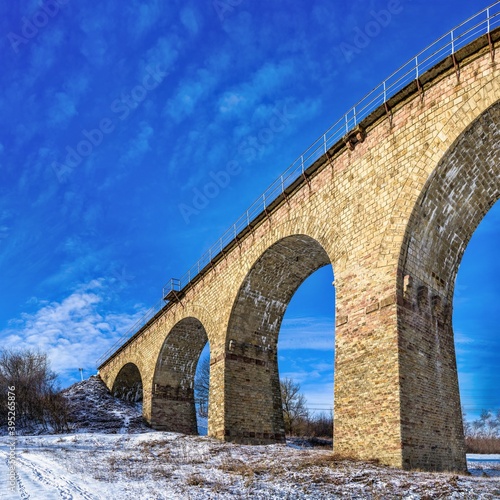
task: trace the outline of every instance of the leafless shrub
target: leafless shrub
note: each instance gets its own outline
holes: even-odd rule
[[[29,350],[3,350],[0,354],[0,403],[5,409],[8,399],[9,387],[15,387],[12,391],[15,395],[16,429],[25,432],[31,432],[39,429],[46,430],[50,428],[58,433],[69,429],[68,424],[68,411],[65,400],[59,393],[56,381],[57,376],[50,368],[46,354]],[[7,412],[0,412],[0,425],[7,425]]]
[[[479,418],[471,422],[466,420],[466,415],[463,411],[464,430],[466,445],[466,451],[469,453],[495,454],[500,453],[500,410],[495,411],[489,410],[483,410]]]
[[[467,453],[490,454],[500,454],[500,437],[472,437],[470,436],[465,438],[466,444],[466,449]]]

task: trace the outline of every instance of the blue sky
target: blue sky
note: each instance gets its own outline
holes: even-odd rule
[[[1,280],[0,339],[6,347],[38,347],[48,353],[63,386],[78,380],[81,366],[86,376],[95,372],[95,360],[161,296],[161,286],[172,277],[180,277],[222,233],[293,160],[348,109],[389,74],[446,31],[487,5],[488,1],[429,2],[408,0],[334,2],[322,0],[271,2],[245,0],[90,2],[65,0],[25,1],[0,4],[0,110],[0,274]],[[465,405],[477,413],[482,407],[500,407],[498,369],[499,265],[494,256],[500,242],[499,210],[496,206],[474,236],[458,277],[455,323],[461,386]],[[333,294],[330,268],[319,271],[302,285],[286,313],[280,343],[280,371],[301,383],[312,408],[331,407],[333,379]],[[203,206],[196,204],[196,194],[225,170],[230,182]],[[378,17],[381,29],[353,52],[356,36]],[[271,136],[262,133],[277,116],[286,125]],[[307,350],[299,340],[314,338]],[[389,8],[392,14],[385,18],[378,13]]]

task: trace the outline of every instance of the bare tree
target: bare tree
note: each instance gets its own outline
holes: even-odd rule
[[[308,413],[306,405],[306,400],[303,394],[300,393],[300,385],[289,378],[285,378],[280,381],[281,394],[285,429],[286,434],[293,435],[297,430],[297,424],[300,422],[308,419]]]
[[[6,407],[7,397],[10,387],[15,387],[12,391],[15,395],[16,423],[16,428],[29,431],[41,426],[44,430],[50,426],[58,431],[64,430],[66,426],[65,416],[67,412],[64,398],[60,395],[56,382],[57,376],[50,368],[46,354],[29,350],[14,351],[10,350],[5,350],[0,353],[0,400],[2,407]],[[0,425],[6,425],[6,412],[0,412]]]
[[[196,374],[194,390],[195,398],[198,408],[198,415],[205,418],[208,417],[208,404],[209,394],[210,372],[210,358],[206,357],[201,362]]]
[[[328,412],[321,412],[315,415],[309,417],[308,422],[308,435],[312,437],[333,438],[333,411]]]
[[[500,453],[500,409],[496,414],[490,410],[482,410],[479,418],[471,422],[465,420],[466,415],[463,411],[464,430],[467,452],[472,453]]]

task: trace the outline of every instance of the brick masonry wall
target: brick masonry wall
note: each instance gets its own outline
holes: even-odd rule
[[[159,375],[159,357],[162,367],[177,366],[164,349],[181,319],[194,318],[201,324],[210,342],[211,360],[209,435],[239,442],[270,442],[284,439],[277,384],[276,343],[284,306],[299,283],[321,265],[333,265],[336,286],[335,451],[342,454],[380,461],[398,467],[447,470],[464,470],[464,458],[451,322],[451,305],[454,278],[464,246],[498,192],[498,163],[491,152],[500,149],[496,137],[478,144],[469,158],[466,151],[475,141],[459,142],[481,123],[498,123],[498,116],[487,110],[500,100],[499,72],[487,49],[477,46],[461,64],[459,79],[453,70],[435,76],[422,93],[413,93],[391,109],[392,117],[384,116],[367,128],[365,140],[325,161],[314,177],[279,206],[192,287],[185,295],[99,370],[109,388],[125,363],[135,363],[142,377],[144,395],[143,414],[146,419],[166,428],[180,428],[193,417],[174,405],[167,416],[154,392]],[[477,198],[475,216],[460,225],[460,216],[453,218],[446,237],[440,239],[439,225],[450,217],[450,213],[469,203],[471,196]],[[417,213],[428,181],[434,172],[435,214],[424,223]],[[191,362],[196,362],[201,340],[192,328],[183,336]],[[469,180],[469,166],[479,162],[476,185]],[[450,237],[462,238],[448,260]],[[174,377],[168,384],[189,387],[190,383]],[[436,279],[445,281],[434,294]],[[415,234],[421,243],[411,246]],[[486,138],[493,129],[483,129]],[[493,191],[479,187],[493,185]]]
[[[500,197],[500,102],[484,112],[460,137],[444,156],[427,182],[415,206],[406,231],[400,262],[398,294],[398,314],[400,337],[400,363],[404,369],[401,376],[402,392],[402,424],[404,461],[409,468],[417,461],[427,463],[426,468],[442,470],[449,467],[450,455],[457,468],[465,468],[465,455],[453,336],[452,315],[454,284],[459,265],[470,238],[486,213]]]
[[[135,364],[131,363],[127,363],[119,372],[114,381],[111,391],[113,396],[132,402],[137,402],[142,401],[143,391],[141,375]]]
[[[196,411],[194,397],[194,380],[198,358],[208,340],[204,326],[196,318],[185,318],[175,325],[163,344],[156,366],[152,391],[152,406],[150,422],[151,426],[156,429],[189,434],[197,434]]]

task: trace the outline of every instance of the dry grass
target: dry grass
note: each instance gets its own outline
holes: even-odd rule
[[[196,474],[191,474],[186,480],[186,484],[189,486],[204,486],[205,482],[204,478],[200,475],[195,473]]]
[[[493,437],[489,438],[481,437],[466,437],[466,449],[467,453],[490,454],[500,454],[500,437]]]
[[[252,477],[255,475],[261,475],[270,472],[269,468],[260,465],[248,463],[238,460],[224,460],[222,464],[219,467],[219,469],[225,472],[232,473],[240,475],[244,477]]]
[[[295,466],[301,469],[312,467],[327,467],[331,468],[344,466],[348,464],[359,463],[375,465],[379,464],[379,460],[365,461],[361,461],[353,457],[340,455],[333,452],[319,454],[315,453],[306,456],[298,460]]]

